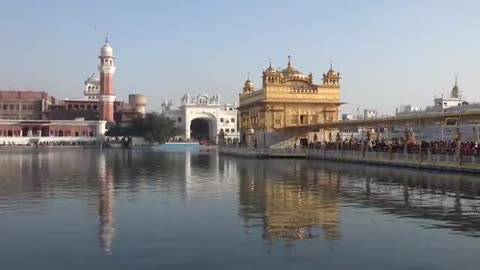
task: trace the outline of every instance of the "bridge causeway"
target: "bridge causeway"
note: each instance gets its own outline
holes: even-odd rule
[[[219,154],[251,158],[301,158],[315,160],[324,160],[367,164],[387,166],[434,170],[480,174],[480,156],[475,155],[467,156],[462,156],[460,161],[456,155],[440,154],[434,154],[402,153],[363,151],[330,150],[324,149],[273,149],[230,147],[218,147]]]

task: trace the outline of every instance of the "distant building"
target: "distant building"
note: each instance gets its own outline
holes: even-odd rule
[[[353,114],[344,113],[343,115],[342,113],[341,120],[344,121],[350,121],[359,119],[356,117],[358,116],[351,115]]]
[[[364,112],[363,116],[363,120],[376,119],[378,116],[378,111],[376,110],[365,109]]]
[[[456,77],[455,78],[455,82],[448,96],[434,97],[432,106],[429,106],[422,110],[422,109],[410,105],[400,106],[396,111],[396,116],[410,116],[435,113],[445,113],[480,112],[480,103],[471,103],[464,100],[461,94]],[[446,141],[451,140],[451,141],[455,140],[457,133],[456,120],[453,125],[445,123],[441,123],[422,126],[415,126],[408,128],[408,130],[414,132],[417,139],[429,141],[442,140]],[[462,135],[462,140],[467,141],[480,141],[480,125],[474,120],[461,121],[460,131]],[[389,137],[403,137],[406,129],[404,126],[398,126],[390,128]]]
[[[31,119],[32,120],[40,120],[44,111],[48,109],[51,105],[56,103],[56,99],[44,92],[38,91],[8,91],[0,91],[0,119],[21,120]]]
[[[217,142],[219,134],[223,132],[225,140],[231,143],[240,136],[237,127],[237,115],[236,104],[221,104],[219,95],[208,96],[207,94],[202,94],[191,98],[189,94],[185,94],[182,98],[180,107],[177,110],[171,109],[172,103],[167,101],[162,103],[162,112],[164,116],[175,121],[175,125],[183,132],[176,138],[184,140],[207,140]]]
[[[59,101],[44,113],[44,119],[52,120],[55,119],[72,120],[79,117],[83,117],[87,120],[104,120],[108,122],[128,122],[137,117],[142,117],[146,112],[147,98],[139,94],[133,94],[129,95],[129,101],[127,102],[117,100],[114,94],[113,79],[116,68],[114,60],[115,60],[112,47],[108,43],[107,39],[105,45],[101,48],[99,57],[100,63],[98,67],[101,76],[98,76],[94,73],[86,79],[84,83],[85,87],[83,93],[84,97],[79,99],[71,99],[69,98]]]
[[[408,114],[413,112],[417,112],[421,111],[420,107],[418,107],[410,105],[401,105],[400,107],[396,109],[396,115]]]
[[[79,99],[69,99],[59,100],[49,95],[45,92],[35,91],[0,91],[0,142],[23,143],[31,138],[40,141],[59,139],[70,141],[92,139],[105,135],[105,123],[114,121],[119,122],[127,122],[139,117],[143,117],[146,112],[147,98],[139,94],[130,94],[128,102],[117,101],[114,94],[113,79],[115,68],[113,50],[107,41],[100,51],[98,68],[100,73],[99,78],[94,74],[85,80],[85,88],[83,92],[84,97]]]

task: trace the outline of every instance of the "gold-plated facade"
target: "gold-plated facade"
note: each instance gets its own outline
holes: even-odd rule
[[[332,122],[337,122],[338,120],[340,101],[340,83],[341,77],[339,72],[334,71],[331,64],[329,69],[323,76],[321,84],[315,84],[312,73],[306,75],[293,67],[290,55],[286,69],[274,69],[270,63],[269,67],[263,71],[262,80],[263,78],[262,89],[255,90],[253,83],[248,78],[239,97],[240,128],[241,136],[252,128],[256,131],[271,132],[293,127],[300,127],[308,125]]]

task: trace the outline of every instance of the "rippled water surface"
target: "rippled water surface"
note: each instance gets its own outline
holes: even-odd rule
[[[71,149],[38,150],[0,149],[0,269],[265,269],[479,269],[480,239],[480,177],[315,161],[297,160],[252,160],[220,156],[213,152],[162,152],[110,150],[106,151]]]

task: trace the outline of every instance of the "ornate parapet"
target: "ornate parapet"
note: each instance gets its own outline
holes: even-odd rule
[[[217,94],[210,97],[206,94],[201,94],[195,97],[191,98],[189,94],[185,94],[182,98],[181,100],[181,104],[184,105],[220,105],[220,96]]]

